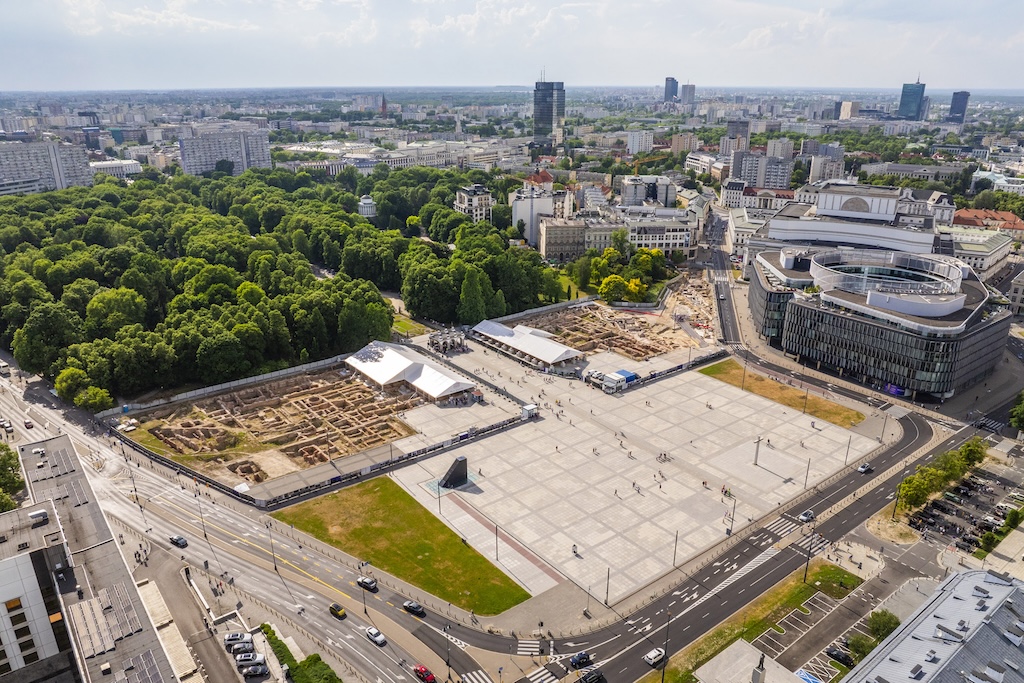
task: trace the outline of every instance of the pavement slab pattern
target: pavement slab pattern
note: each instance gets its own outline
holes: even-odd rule
[[[495,558],[495,524],[534,556],[500,542],[498,566],[516,565],[512,576],[534,595],[554,586],[551,575],[531,567],[538,558],[599,599],[615,603],[672,569],[724,537],[731,524],[737,531],[803,491],[841,468],[845,459],[853,463],[879,445],[871,438],[842,429],[690,370],[614,397],[580,382],[534,374],[508,358],[475,350],[450,359],[471,374],[480,373],[522,398],[539,402],[542,418],[396,472],[393,476],[428,509],[438,511],[436,483],[457,455],[465,455],[476,477],[467,491],[447,492],[470,504],[480,515],[467,515],[445,500],[440,517],[487,557]],[[594,365],[620,367],[649,374],[651,366],[606,353],[596,355]],[[735,498],[720,494],[724,485]],[[757,449],[759,465],[752,464]]]

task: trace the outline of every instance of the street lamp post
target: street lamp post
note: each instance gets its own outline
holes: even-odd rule
[[[446,666],[448,671],[447,674],[447,680],[450,681],[451,679],[450,656],[450,639],[448,636],[448,632],[450,629],[450,624],[446,624],[443,630],[445,636],[446,644]]]
[[[809,564],[811,557],[811,547],[815,531],[814,532],[815,527],[811,526],[811,531],[806,550],[806,560],[803,581],[806,585],[807,581],[809,568]]]
[[[891,517],[892,521],[896,521],[896,513],[898,506],[898,502],[902,486],[905,480],[905,476],[897,486],[895,495],[893,512]]]
[[[728,530],[727,535],[731,536],[734,528],[735,520],[735,513],[736,509],[737,499],[735,495],[733,495],[733,504],[731,517],[730,521],[730,525]]]
[[[661,683],[664,683],[665,677],[665,672],[667,668],[668,650],[669,633],[672,615],[671,612],[666,612],[667,615],[666,620],[666,628],[664,644],[664,661],[662,662]]]
[[[268,530],[270,541],[271,551],[275,572],[279,573],[278,566],[276,560],[276,553],[274,549],[273,539],[272,534],[272,524],[267,521],[266,526]]]

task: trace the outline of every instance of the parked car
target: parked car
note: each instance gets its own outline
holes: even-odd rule
[[[378,629],[374,627],[369,627],[366,631],[366,635],[370,641],[381,647],[385,646],[387,643],[386,639]]]
[[[860,473],[868,473],[874,470],[870,463],[863,463],[856,469]]]
[[[836,647],[830,647],[825,650],[826,655],[832,659],[849,668],[853,668],[855,663],[852,657],[847,653]]]
[[[265,664],[265,657],[262,653],[251,653],[239,654],[235,656],[236,664],[239,669],[253,665]]]
[[[955,543],[956,547],[966,552],[971,552],[974,550],[974,546],[962,540],[957,540]]]
[[[414,615],[422,617],[426,616],[425,609],[417,602],[408,600],[403,603],[403,608],[408,612]]]
[[[269,674],[269,667],[264,664],[259,664],[255,665],[249,666],[242,670],[243,677],[247,678],[251,677],[264,676]]]
[[[435,683],[436,680],[434,675],[428,668],[423,665],[416,665],[413,669],[413,673],[417,678],[425,683]]]
[[[187,540],[182,536],[176,535],[169,537],[170,543],[180,548],[187,548],[188,544]]]
[[[811,510],[807,510],[799,515],[798,520],[803,523],[812,522],[815,518],[815,513]]]
[[[594,669],[584,674],[580,679],[580,683],[601,683],[606,680],[603,673],[600,669]]]
[[[585,650],[574,655],[570,659],[570,663],[572,667],[577,669],[585,667],[591,663],[591,656]]]
[[[369,577],[363,576],[359,576],[356,581],[357,585],[364,589],[374,592],[378,589],[378,585],[376,579]]]
[[[643,656],[643,660],[651,666],[656,666],[665,658],[665,650],[661,648],[654,648]]]
[[[245,642],[236,643],[230,646],[230,654],[235,655],[253,652],[255,647],[251,641],[243,641]]]
[[[346,616],[346,610],[338,603],[332,603],[329,608],[329,611],[331,615],[338,619],[344,619]]]
[[[233,632],[225,635],[224,640],[225,646],[230,646],[233,644],[243,642],[252,642],[252,636],[250,633],[242,632]]]

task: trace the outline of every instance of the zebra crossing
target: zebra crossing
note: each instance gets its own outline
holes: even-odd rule
[[[799,526],[799,524],[791,520],[784,517],[781,517],[762,529],[771,533],[781,538],[785,537]]]
[[[541,654],[541,640],[517,640],[517,654],[520,655],[533,656]]]
[[[492,680],[484,670],[476,670],[474,671],[468,672],[461,675],[461,679],[462,683],[493,683]]]
[[[817,555],[831,545],[831,542],[818,534],[812,534],[802,538],[793,545],[799,547],[812,556]]]
[[[530,673],[527,677],[532,683],[556,683],[560,678],[544,667],[542,667]]]

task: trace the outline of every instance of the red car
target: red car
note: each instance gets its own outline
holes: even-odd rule
[[[435,683],[435,677],[433,673],[423,665],[418,665],[414,667],[413,671],[416,677],[425,683]]]

